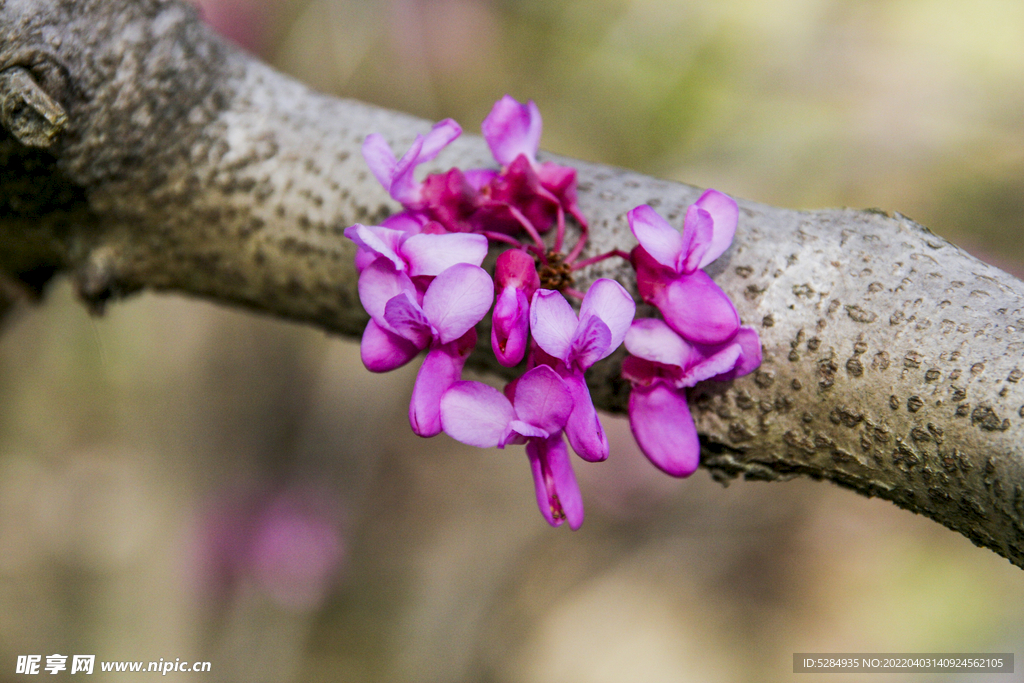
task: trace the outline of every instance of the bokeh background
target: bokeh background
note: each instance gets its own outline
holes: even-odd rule
[[[818,482],[715,484],[703,470],[684,482],[661,476],[636,452],[621,418],[606,418],[614,455],[606,464],[578,466],[588,519],[578,533],[548,528],[535,509],[530,475],[521,449],[481,451],[410,435],[404,417],[415,367],[376,377],[361,368],[356,344],[291,324],[173,296],[141,295],[91,319],[60,282],[42,306],[17,312],[0,337],[0,681],[13,680],[17,654],[95,654],[99,660],[209,660],[212,673],[168,676],[166,680],[440,682],[811,681],[791,673],[796,652],[1024,652],[1024,574],[1000,557],[923,518]],[[200,0],[208,22],[277,67],[319,89],[438,119],[451,115],[472,133],[501,94],[537,100],[544,118],[543,148],[789,207],[855,206],[898,210],[1012,273],[1024,271],[1024,4],[1016,0],[353,0]],[[863,675],[869,681],[1008,681],[1013,676]],[[97,672],[94,680],[133,678]]]

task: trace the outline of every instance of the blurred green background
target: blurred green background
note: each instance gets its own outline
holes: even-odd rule
[[[241,682],[336,681],[681,682],[814,680],[791,674],[793,652],[1008,652],[1024,643],[1024,575],[1004,560],[927,520],[818,482],[714,484],[704,471],[681,483],[658,474],[634,449],[622,419],[606,418],[614,455],[606,464],[577,466],[588,516],[580,532],[548,529],[534,507],[531,479],[522,449],[477,452],[440,437],[425,442],[410,434],[404,416],[416,367],[377,377],[360,367],[357,345],[316,331],[179,297],[142,295],[91,319],[62,282],[39,308],[17,312],[0,339],[0,681],[22,679],[13,673],[17,654],[96,654],[98,660],[210,660],[213,672],[166,677]],[[1024,271],[1024,4],[1016,0],[816,0],[671,2],[654,0],[201,0],[207,21],[251,51],[316,88],[437,119],[451,115],[472,133],[501,94],[536,100],[545,119],[542,147],[787,207],[870,206],[899,211],[1012,273]],[[1004,681],[1007,676],[864,675],[870,681]]]

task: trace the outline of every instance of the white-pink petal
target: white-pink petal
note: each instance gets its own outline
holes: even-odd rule
[[[611,336],[609,354],[620,345],[634,318],[636,309],[636,303],[621,284],[614,280],[602,278],[594,282],[588,290],[581,305],[580,320],[582,322],[592,315],[599,317],[608,327]]]
[[[432,129],[424,138],[422,146],[416,164],[423,163],[431,160],[436,157],[441,150],[461,135],[462,130],[459,124],[450,117],[435,124]]]
[[[511,404],[505,396],[496,389],[478,382],[460,381],[452,385],[442,397],[440,403],[440,417],[444,432],[460,442],[477,447],[495,447],[503,443],[509,430],[509,424],[516,416]]]
[[[411,147],[395,166],[388,189],[391,196],[405,206],[415,202],[418,198],[420,187],[415,183],[414,173],[422,150],[424,139],[422,135],[417,135]]]
[[[684,231],[683,235],[684,249],[676,269],[679,273],[691,273],[700,267],[700,263],[710,247],[714,226],[713,220],[710,214],[695,204],[688,208],[684,221]]]
[[[377,255],[389,259],[397,270],[406,270],[406,264],[402,257],[398,254],[402,241],[409,236],[407,232],[379,226],[367,226],[360,224],[356,224],[345,229],[344,235],[360,247]]]
[[[520,154],[524,154],[531,163],[535,163],[535,156],[538,149],[542,128],[542,121],[537,107],[532,100],[525,104],[521,104],[509,95],[505,95],[494,106],[482,125],[482,133],[489,146],[496,161],[504,166],[511,164]]]
[[[448,268],[460,263],[468,263],[479,267],[487,253],[487,238],[483,235],[471,233],[459,233],[437,234],[421,233],[408,238],[401,246],[401,254],[408,262],[411,276],[436,276]]]
[[[514,419],[509,424],[510,431],[524,438],[546,438],[551,435],[545,430],[529,423],[518,419]]]
[[[572,349],[572,341],[578,326],[578,320],[571,306],[558,291],[540,289],[534,295],[530,308],[530,328],[535,342],[548,354],[567,362]]]
[[[402,293],[407,293],[415,302],[416,298],[416,289],[410,278],[403,272],[398,272],[390,261],[384,258],[378,258],[364,269],[359,278],[358,285],[359,298],[366,312],[380,325],[387,328],[388,326],[384,319],[385,308],[389,300]]]
[[[713,232],[710,244],[700,261],[699,267],[704,267],[718,258],[732,243],[738,223],[738,207],[736,203],[731,197],[715,190],[709,189],[697,200],[696,205],[711,215],[714,223]]]
[[[673,366],[685,367],[691,353],[691,346],[662,320],[651,318],[645,318],[634,321],[626,335],[624,341],[626,349],[633,355],[643,359]]]
[[[362,153],[367,164],[373,174],[385,189],[390,190],[391,183],[397,163],[393,152],[383,136],[377,133],[367,135],[362,146]]]
[[[650,207],[646,205],[641,205],[628,212],[627,216],[630,228],[642,247],[658,262],[672,269],[676,269],[683,251],[683,237],[680,232],[674,229],[669,223]]]
[[[494,298],[494,286],[490,276],[481,268],[472,264],[460,263],[449,268],[438,275],[428,287],[423,300],[423,310],[436,331],[441,343],[447,343],[459,338],[486,316]]]

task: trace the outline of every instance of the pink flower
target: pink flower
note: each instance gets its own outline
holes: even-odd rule
[[[522,360],[525,354],[529,329],[529,302],[539,287],[540,281],[533,258],[520,249],[511,249],[502,253],[497,260],[495,274],[497,297],[492,317],[491,343],[493,352],[501,365],[508,367],[514,366]]]
[[[708,190],[687,210],[682,234],[675,230],[649,206],[640,206],[627,213],[630,227],[640,244],[631,255],[637,272],[638,289],[644,301],[656,305],[670,327],[689,341],[704,344],[717,344],[730,339],[739,327],[739,317],[730,299],[702,269],[723,253],[730,246],[737,225],[738,207],[731,198],[714,190]]]
[[[423,184],[415,181],[414,174],[416,167],[435,158],[441,150],[461,134],[461,128],[453,119],[446,119],[434,125],[432,129],[426,136],[417,135],[410,149],[398,161],[388,144],[380,134],[372,133],[365,138],[362,149],[364,157],[371,171],[392,197],[407,209],[418,210],[423,208]]]
[[[553,290],[538,290],[533,298],[530,311],[530,326],[534,341],[542,351],[557,360],[554,367],[567,383],[574,402],[573,410],[566,425],[566,433],[575,452],[587,461],[599,461],[607,458],[609,449],[608,442],[592,402],[584,377],[584,372],[595,363],[611,354],[622,342],[635,313],[635,302],[619,283],[609,279],[599,279],[592,284],[583,300],[578,320],[570,305],[561,294]]]
[[[761,349],[758,334],[752,327],[741,327],[729,341],[713,345],[694,344],[683,339],[664,322],[656,319],[635,320],[625,336],[625,346],[632,355],[624,359],[622,373],[633,385],[629,403],[630,425],[636,441],[653,464],[672,476],[685,477],[695,471],[699,463],[700,448],[696,429],[687,404],[685,389],[705,380],[725,381],[750,373],[761,364]]]
[[[414,432],[421,436],[432,436],[440,432],[439,401],[445,390],[460,377],[465,361],[476,342],[475,326],[486,314],[493,300],[493,284],[488,274],[476,265],[461,263],[449,267],[432,280],[421,298],[409,276],[397,270],[389,259],[377,258],[360,276],[359,287],[360,300],[371,318],[364,332],[361,345],[361,356],[365,366],[373,372],[385,372],[404,365],[421,350],[429,349],[417,377],[410,406],[410,422]]]
[[[525,156],[532,165],[536,164],[536,157],[542,132],[542,120],[537,106],[532,100],[522,105],[508,94],[497,101],[481,126],[483,135],[496,161],[503,166],[507,166],[520,156]]]
[[[572,469],[562,434],[573,407],[571,392],[561,377],[548,366],[538,366],[524,374],[514,385],[512,402],[496,389],[477,382],[455,382],[441,399],[440,414],[445,433],[457,440],[472,446],[504,448],[508,444],[525,444],[534,479],[538,507],[549,524],[556,527],[567,521],[574,531],[582,524],[584,515],[581,494]]]
[[[538,108],[532,100],[523,105],[506,94],[494,106],[482,125],[482,133],[496,161],[504,167],[502,172],[490,182],[485,192],[493,201],[517,208],[540,231],[548,230],[560,210],[569,213],[584,227],[588,224],[577,206],[575,169],[558,165],[551,162],[538,163],[536,157],[541,136],[542,122]]]

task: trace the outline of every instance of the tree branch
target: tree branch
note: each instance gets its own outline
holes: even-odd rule
[[[35,293],[58,271],[71,274],[84,301],[98,311],[106,301],[144,288],[182,292],[289,318],[348,336],[359,335],[367,319],[358,302],[352,245],[341,236],[348,224],[378,222],[396,208],[369,173],[358,150],[365,134],[377,131],[402,150],[430,124],[405,115],[317,94],[222,42],[199,22],[192,8],[173,0],[0,1],[0,111],[8,136],[0,139],[3,174],[0,184],[0,271]],[[704,444],[703,465],[722,481],[736,476],[772,480],[802,475],[825,479],[931,517],[1024,568],[1024,371],[1024,284],[961,251],[903,216],[852,210],[798,212],[743,201],[735,244],[709,271],[735,301],[744,323],[757,326],[764,344],[764,364],[756,374],[727,384],[706,383],[690,395]],[[580,205],[594,229],[586,255],[633,247],[624,212],[648,202],[677,226],[698,189],[600,165],[563,160],[578,168]],[[618,377],[619,355],[594,368],[589,379],[598,407],[623,412],[628,388]],[[482,140],[466,135],[441,155],[441,166],[481,167],[493,164]],[[608,260],[583,271],[583,281],[612,276],[633,288],[628,268]]]

